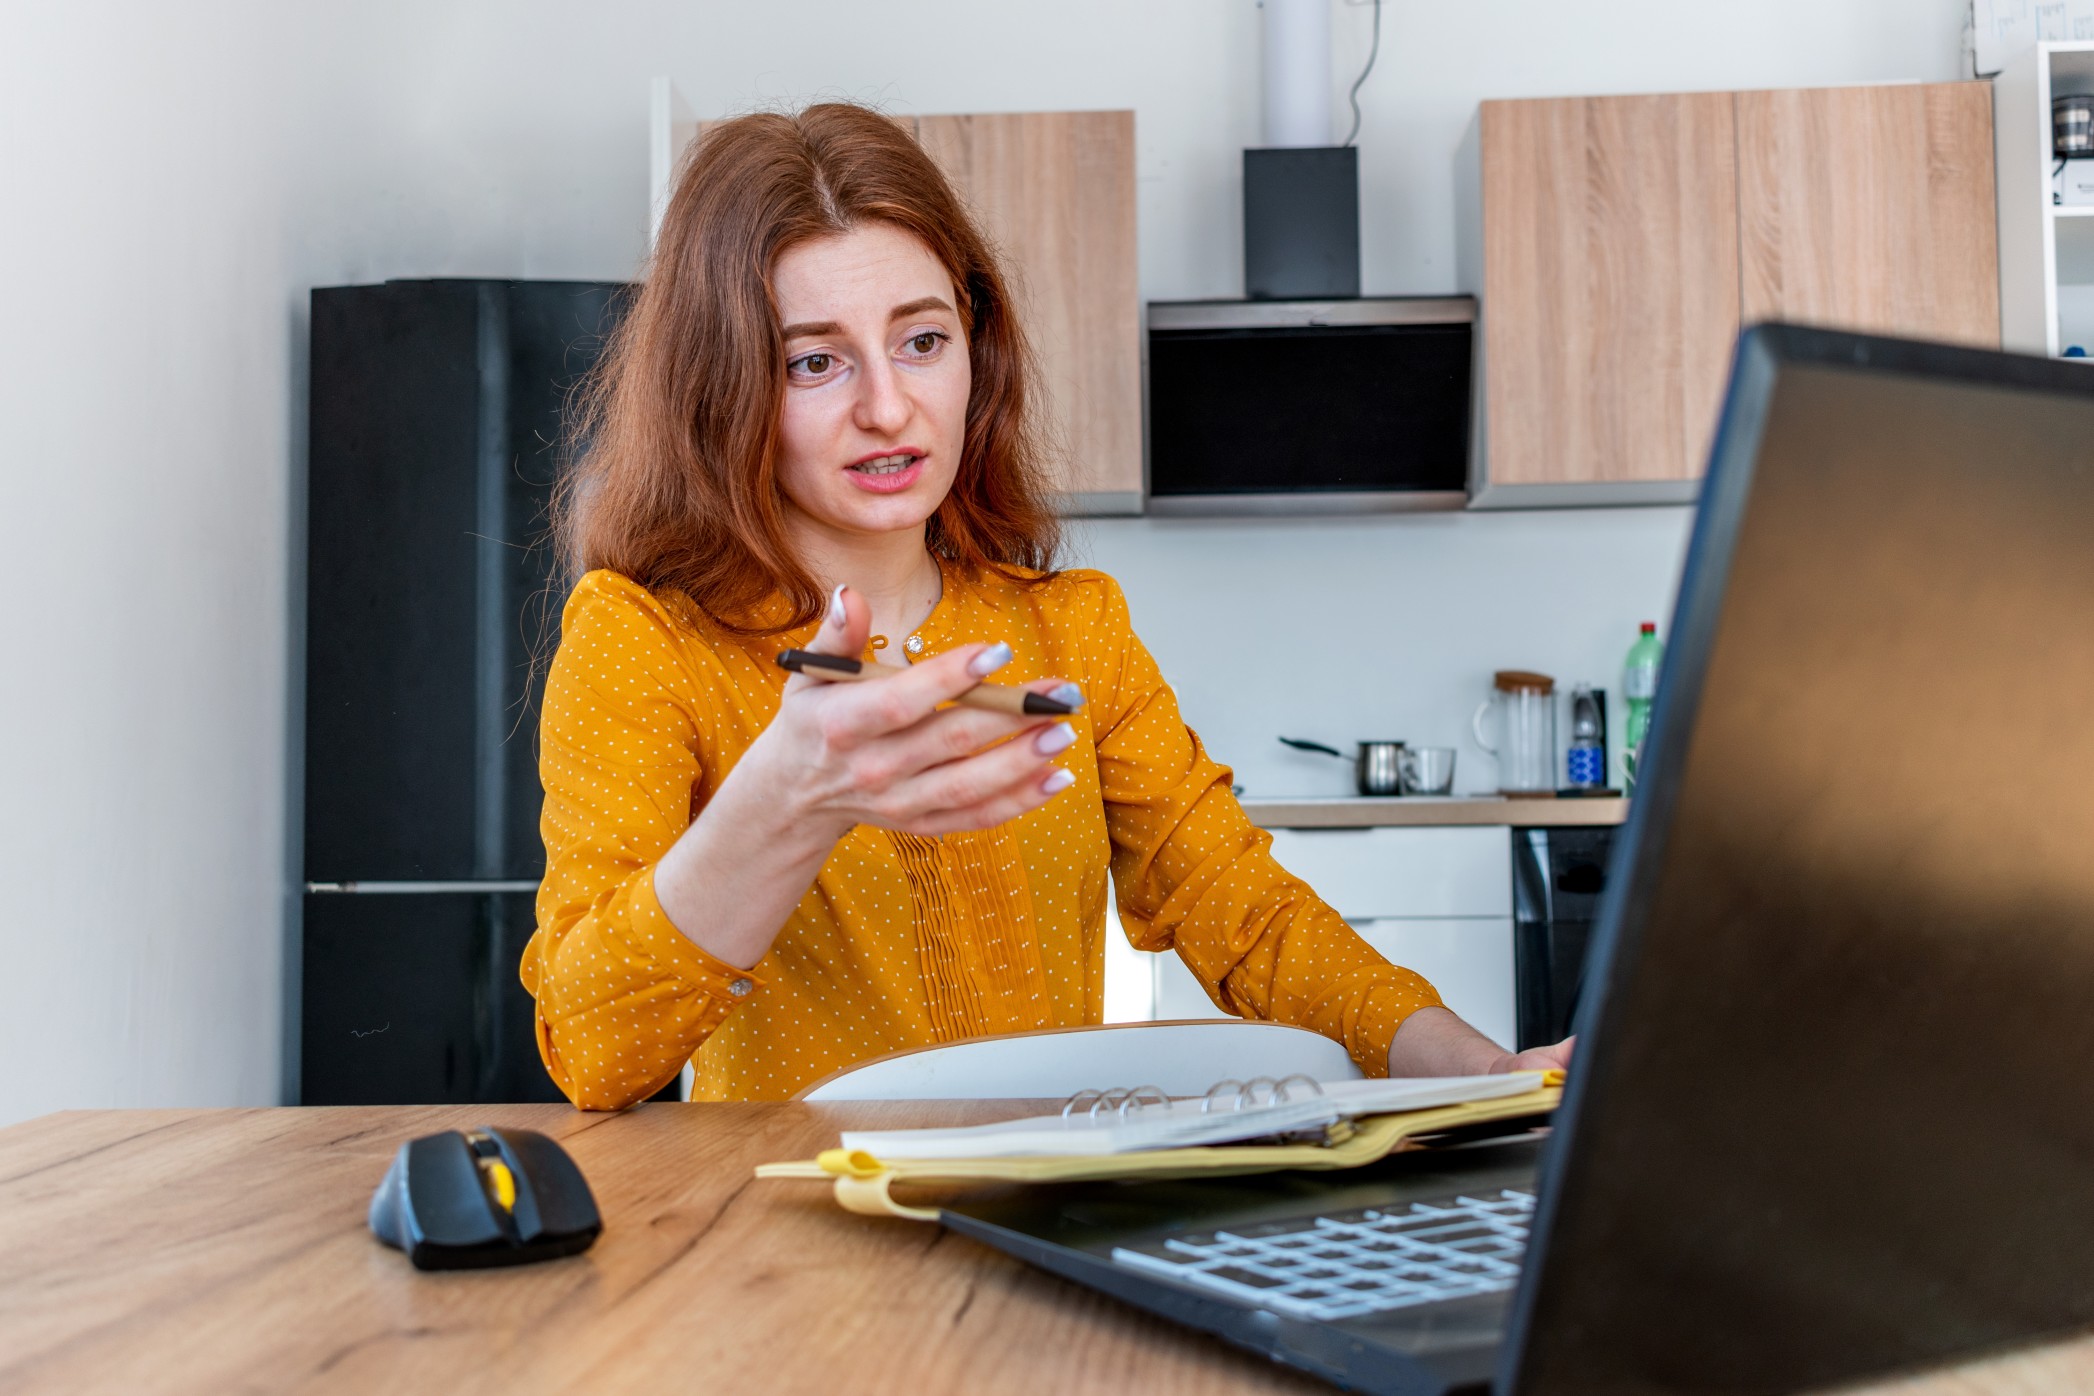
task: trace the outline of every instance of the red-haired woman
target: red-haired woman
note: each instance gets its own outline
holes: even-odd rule
[[[893,1050],[984,1034],[1100,1022],[1108,871],[1127,932],[1142,949],[1176,951],[1228,1012],[1310,1027],[1341,1042],[1368,1074],[1450,1074],[1563,1064],[1569,1045],[1511,1055],[1443,1008],[1429,983],[1381,958],[1272,856],[1179,711],[1109,576],[1053,569],[1057,529],[1042,486],[1028,352],[995,259],[937,168],[903,129],[870,109],[828,104],[729,121],[705,134],[670,200],[647,282],[607,356],[558,522],[565,554],[583,575],[566,607],[541,721],[547,870],[522,977],[538,1003],[538,1042],[551,1075],[582,1108],[620,1108],[655,1093],[692,1061],[698,1099],[781,1099],[837,1068]],[[1082,704],[1069,720],[1029,719],[943,704],[990,675]],[[781,673],[773,659],[787,645],[879,660],[897,671],[879,683],[822,685]]]

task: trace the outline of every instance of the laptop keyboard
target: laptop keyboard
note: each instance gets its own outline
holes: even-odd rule
[[[1517,1280],[1536,1200],[1530,1192],[1510,1190],[1393,1207],[1334,1212],[1212,1232],[1190,1233],[1145,1246],[1115,1248],[1112,1258],[1120,1264],[1213,1291],[1297,1318],[1329,1320],[1511,1289]]]

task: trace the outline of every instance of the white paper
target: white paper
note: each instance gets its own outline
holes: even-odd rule
[[[2040,41],[2094,40],[2094,0],[1973,0],[1973,26],[1976,72],[1987,76],[1997,73]]]
[[[1346,1118],[1421,1109],[1517,1095],[1540,1087],[1542,1073],[1522,1072],[1484,1076],[1324,1082],[1321,1095],[1297,1096],[1283,1103],[1240,1110],[1225,1110],[1221,1100],[1203,1113],[1201,1100],[1177,1100],[1166,1106],[1153,1105],[1119,1116],[1103,1112],[1093,1119],[1082,1113],[1042,1116],[964,1128],[844,1132],[841,1146],[885,1161],[1029,1156],[1080,1157],[1224,1143],[1317,1128]]]

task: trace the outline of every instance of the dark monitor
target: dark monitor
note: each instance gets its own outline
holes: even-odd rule
[[[1639,792],[1604,901],[1580,1024],[1584,1037],[1551,1156],[1504,1386],[1533,1392],[1774,1392],[1832,1382],[2094,1323],[2094,369],[1991,353],[1773,326],[1743,339],[1686,572]]]

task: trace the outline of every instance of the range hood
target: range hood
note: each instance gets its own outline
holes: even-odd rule
[[[1333,142],[1329,0],[1261,0],[1264,36],[1264,146],[1243,152],[1245,300],[1150,303],[1146,315],[1147,512],[1158,515],[1313,514],[1460,509],[1467,504],[1477,312],[1471,297],[1360,297],[1358,149]]]
[[[1153,302],[1147,308],[1148,509],[1152,515],[1322,514],[1459,509],[1467,502],[1477,310],[1473,297]]]

